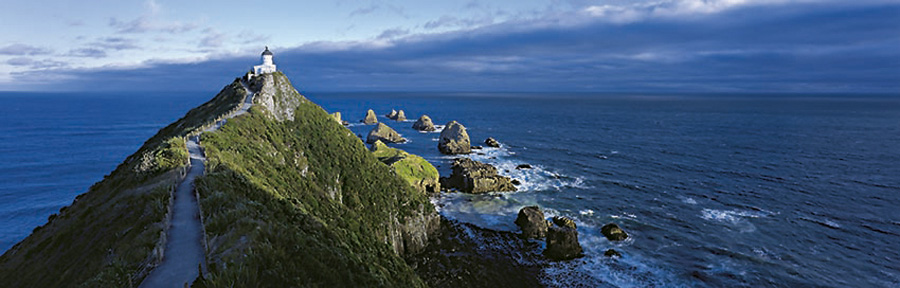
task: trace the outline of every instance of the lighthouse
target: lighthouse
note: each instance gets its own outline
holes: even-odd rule
[[[262,63],[261,65],[257,65],[253,67],[253,71],[255,75],[260,75],[262,74],[275,72],[277,71],[276,66],[273,62],[273,53],[269,50],[267,46],[263,52],[262,51],[261,57]]]

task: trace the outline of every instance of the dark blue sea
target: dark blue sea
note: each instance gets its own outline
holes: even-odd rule
[[[446,174],[450,157],[440,155],[436,149],[438,133],[420,133],[411,129],[412,121],[426,113],[439,125],[455,119],[467,127],[474,143],[493,136],[503,144],[503,148],[486,148],[469,157],[498,166],[501,173],[523,181],[518,193],[484,195],[446,194],[434,201],[447,218],[494,230],[515,231],[514,220],[519,207],[539,204],[547,214],[574,217],[586,257],[545,267],[546,285],[601,287],[699,286],[726,287],[811,286],[900,287],[900,96],[797,95],[662,95],[483,93],[307,93],[307,97],[331,112],[338,111],[351,123],[359,121],[370,107],[382,116],[392,109],[403,109],[410,120],[402,123],[379,118],[411,141],[393,146],[424,156]],[[156,131],[214,95],[210,93],[33,94],[0,93],[4,106],[0,121],[0,251],[5,251],[112,169]],[[620,243],[608,242],[598,231],[605,223],[617,223],[631,235]],[[373,126],[353,124],[348,128],[364,137]],[[602,253],[612,247],[624,254],[619,260],[602,257]],[[535,169],[515,170],[518,164],[531,164]]]

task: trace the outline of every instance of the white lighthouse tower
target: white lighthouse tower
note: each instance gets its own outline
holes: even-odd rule
[[[273,62],[273,53],[269,50],[267,45],[264,52],[263,50],[261,57],[262,61],[262,65],[257,65],[253,67],[253,71],[255,75],[260,75],[262,74],[275,72],[277,71],[276,66]]]

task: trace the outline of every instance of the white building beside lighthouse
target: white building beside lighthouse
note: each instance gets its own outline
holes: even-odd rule
[[[277,71],[276,66],[273,62],[273,53],[269,50],[267,45],[264,52],[263,50],[261,57],[262,61],[262,65],[257,65],[253,67],[253,71],[255,75],[259,75],[267,73],[272,73]]]

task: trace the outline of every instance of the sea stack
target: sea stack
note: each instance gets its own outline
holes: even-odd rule
[[[553,226],[548,229],[546,243],[546,248],[543,253],[547,257],[553,260],[567,260],[577,258],[583,256],[583,250],[578,241],[578,237],[577,230],[569,227],[562,226]]]
[[[400,121],[406,121],[407,119],[403,110],[399,110],[396,115],[393,119],[393,120]]]
[[[413,124],[412,128],[418,131],[434,131],[437,129],[436,128],[432,122],[431,118],[427,115],[423,115]]]
[[[390,143],[398,143],[407,141],[402,137],[393,129],[383,123],[377,123],[377,126],[371,130],[367,137],[366,142],[370,144],[374,143],[379,140],[383,142]]]
[[[548,224],[544,217],[543,213],[538,206],[527,206],[520,209],[515,223],[522,231],[521,238],[526,238],[543,239],[546,235],[548,228]]]
[[[365,118],[361,121],[365,124],[373,124],[378,123],[377,117],[372,109],[369,109],[366,114]]]
[[[461,124],[455,121],[450,121],[441,133],[438,148],[441,153],[450,155],[459,154],[467,154],[471,152],[471,145],[469,136],[466,131],[466,128]]]

